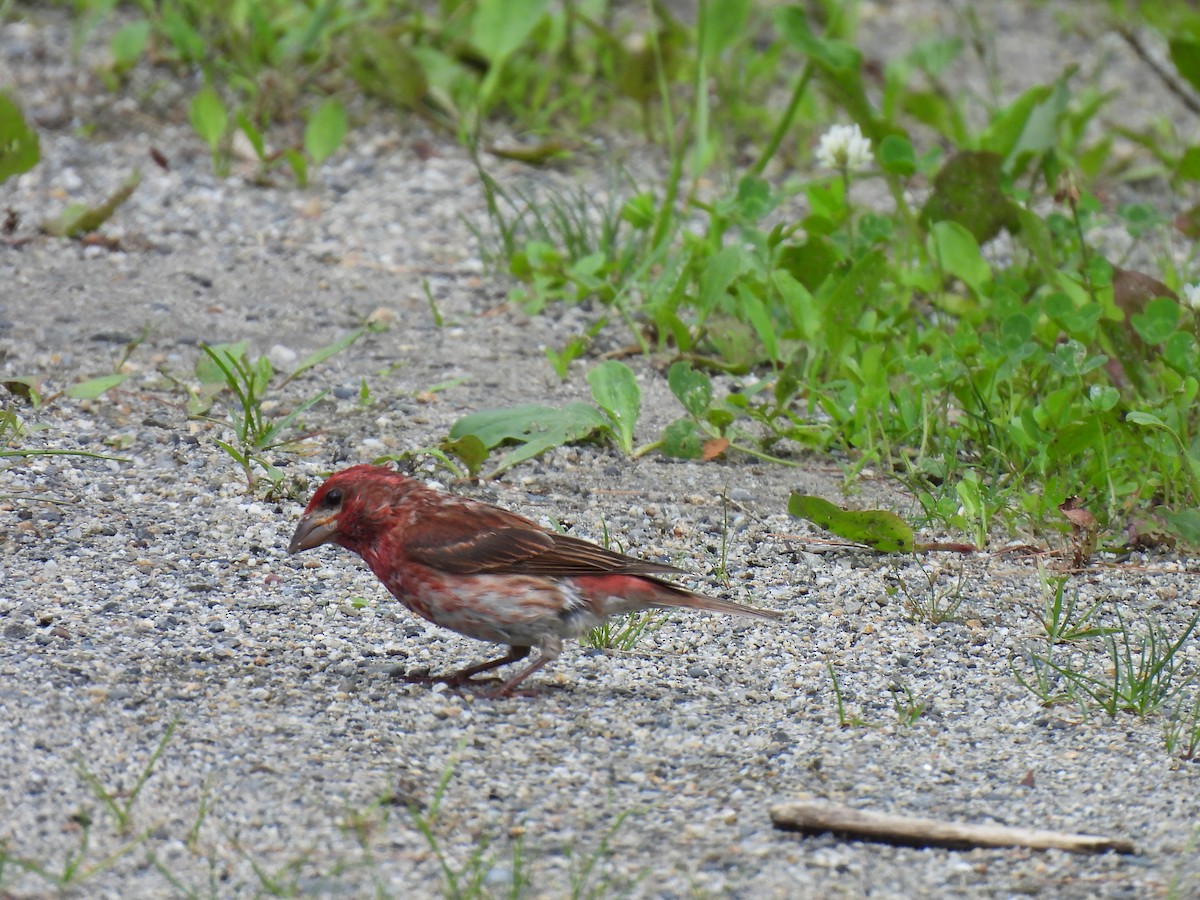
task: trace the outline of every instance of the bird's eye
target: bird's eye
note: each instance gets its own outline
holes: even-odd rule
[[[335,489],[328,492],[322,501],[322,505],[327,508],[335,508],[341,505],[343,498],[343,494],[341,490]]]

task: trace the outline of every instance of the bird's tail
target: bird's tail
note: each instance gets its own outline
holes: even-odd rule
[[[755,607],[745,604],[684,590],[674,585],[663,583],[662,586],[669,589],[664,597],[654,604],[657,606],[689,608],[735,615],[747,616],[770,621],[778,620],[783,614],[779,612]]]
[[[604,591],[607,596],[604,603],[606,615],[614,615],[649,608],[686,608],[753,617],[773,621],[781,617],[782,613],[693,592],[674,584],[649,576],[614,576],[623,580],[622,591]]]

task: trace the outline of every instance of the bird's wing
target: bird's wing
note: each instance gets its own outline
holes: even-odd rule
[[[443,506],[425,513],[405,541],[405,553],[411,560],[442,571],[458,574],[522,574],[548,576],[568,576],[606,574],[652,575],[682,571],[671,566],[636,559],[575,537],[547,531],[525,518],[501,508],[472,503],[468,508]]]

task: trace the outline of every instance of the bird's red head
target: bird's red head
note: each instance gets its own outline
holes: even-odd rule
[[[335,543],[356,552],[369,545],[394,523],[398,507],[415,482],[388,467],[362,464],[334,473],[314,493],[290,541],[289,553],[295,553],[327,543]]]

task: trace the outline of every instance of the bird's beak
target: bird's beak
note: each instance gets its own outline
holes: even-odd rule
[[[311,514],[301,519],[292,537],[288,547],[289,554],[293,554],[316,547],[333,539],[338,534],[336,515],[317,516]]]

